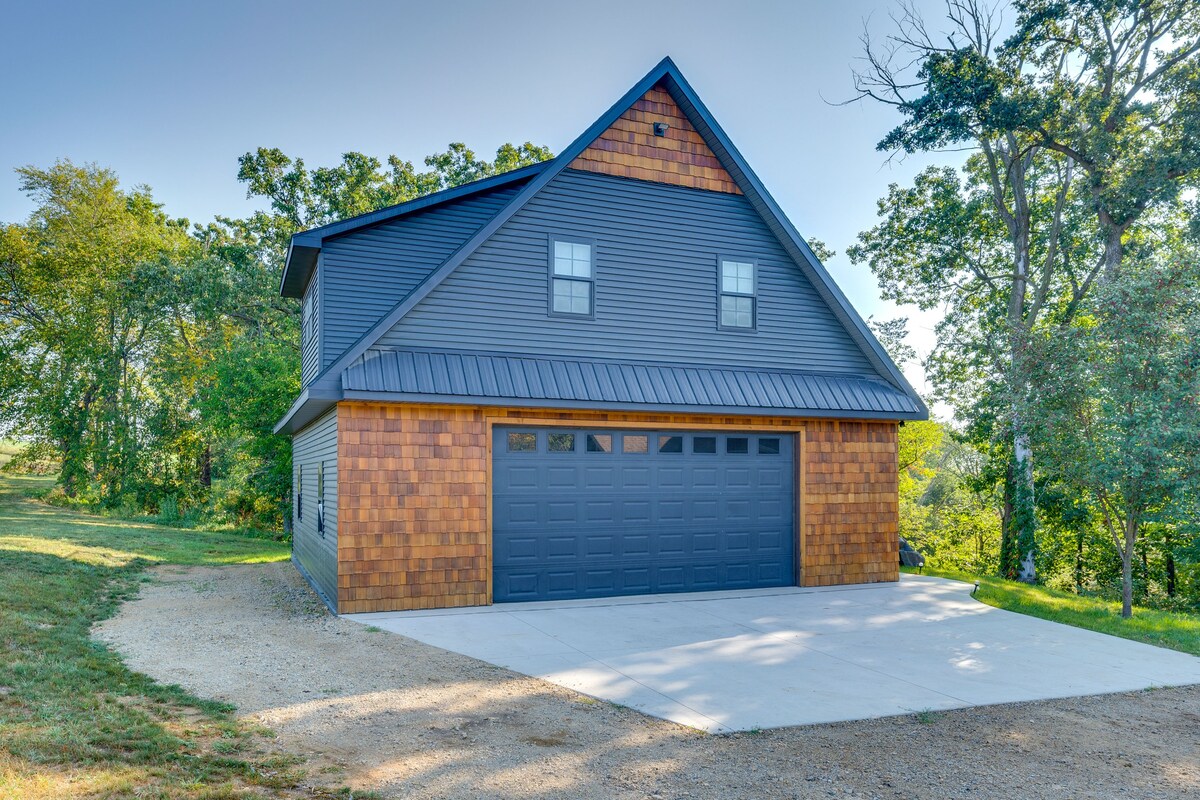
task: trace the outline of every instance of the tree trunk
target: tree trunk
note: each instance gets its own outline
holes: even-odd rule
[[[209,445],[205,445],[200,458],[200,468],[199,481],[201,486],[207,489],[211,487],[212,477],[212,461],[211,448]]]
[[[1176,571],[1176,564],[1172,553],[1168,551],[1165,557],[1166,563],[1166,589],[1168,597],[1175,597],[1177,576]]]
[[[1124,546],[1122,550],[1122,617],[1127,619],[1132,617],[1133,586],[1132,566],[1137,538],[1138,525],[1137,518],[1131,513],[1125,522],[1124,541]]]
[[[1036,518],[1032,464],[1032,453],[1027,434],[1018,427],[1015,421],[1014,450],[1014,467],[1013,517],[1016,551],[1018,566],[1018,580],[1028,583],[1035,583],[1037,579],[1035,560],[1036,542]]]
[[[1084,531],[1082,527],[1076,529],[1076,555],[1074,575],[1077,594],[1082,594],[1083,584],[1083,567],[1084,545]]]

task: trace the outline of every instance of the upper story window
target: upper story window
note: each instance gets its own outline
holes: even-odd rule
[[[302,307],[302,333],[303,343],[307,344],[312,341],[315,335],[315,327],[313,323],[313,317],[314,305],[313,292],[309,291],[305,296]]]
[[[756,329],[756,291],[757,287],[756,264],[752,261],[744,261],[721,258],[720,263],[718,310],[720,328],[750,330]]]
[[[550,286],[550,313],[554,315],[566,315],[592,317],[594,307],[594,244],[590,242],[571,241],[553,239],[551,243]]]

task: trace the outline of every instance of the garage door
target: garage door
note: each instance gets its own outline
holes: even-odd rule
[[[786,434],[496,427],[493,444],[493,528],[494,600],[498,602],[780,586],[794,584],[794,549],[793,438]]]

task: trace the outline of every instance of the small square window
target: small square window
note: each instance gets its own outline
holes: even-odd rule
[[[552,453],[565,453],[574,452],[576,437],[574,433],[550,433],[548,436],[548,451]]]
[[[554,274],[559,275],[586,278],[591,278],[591,248],[590,244],[584,244],[555,241],[554,256]]]
[[[666,454],[677,454],[683,452],[683,440],[682,436],[672,435],[659,435],[658,452]]]
[[[626,434],[622,440],[622,449],[624,453],[632,453],[643,454],[648,452],[648,435],[638,435]]]
[[[721,300],[721,326],[726,327],[753,328],[754,324],[754,298],[730,295],[722,295]]]
[[[722,292],[749,295],[755,294],[754,283],[754,265],[750,263],[725,261],[722,265]]]
[[[612,453],[612,436],[609,434],[588,434],[586,440],[586,451],[590,453]]]
[[[553,279],[553,310],[557,313],[588,315],[591,313],[591,295],[592,285],[590,281],[557,278]]]
[[[530,432],[511,432],[507,434],[508,452],[535,452],[537,445],[537,437],[536,433]]]
[[[726,454],[748,454],[748,437],[728,437],[726,440]]]
[[[693,453],[698,454],[716,454],[716,436],[695,436],[693,439]]]

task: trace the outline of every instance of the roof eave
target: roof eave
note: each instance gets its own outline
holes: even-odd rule
[[[351,217],[294,234],[290,240],[280,285],[280,295],[287,297],[300,298],[316,264],[317,257],[325,239],[391,220],[438,205],[529,178],[543,171],[554,160],[552,159],[450,188],[395,205]]]
[[[303,390],[300,395],[273,429],[273,433],[278,434],[282,433],[295,434],[314,421],[343,398],[341,389],[333,386],[311,385]]]
[[[768,416],[793,418],[914,421],[928,419],[928,414],[922,410],[913,412],[788,408],[749,406],[722,406],[645,403],[527,398],[400,392],[384,392],[360,390],[345,390],[342,395],[343,400],[374,402],[397,402],[448,405],[469,405],[485,407],[530,408],[568,411],[577,410],[597,410],[660,413],[683,413],[752,416]]]

